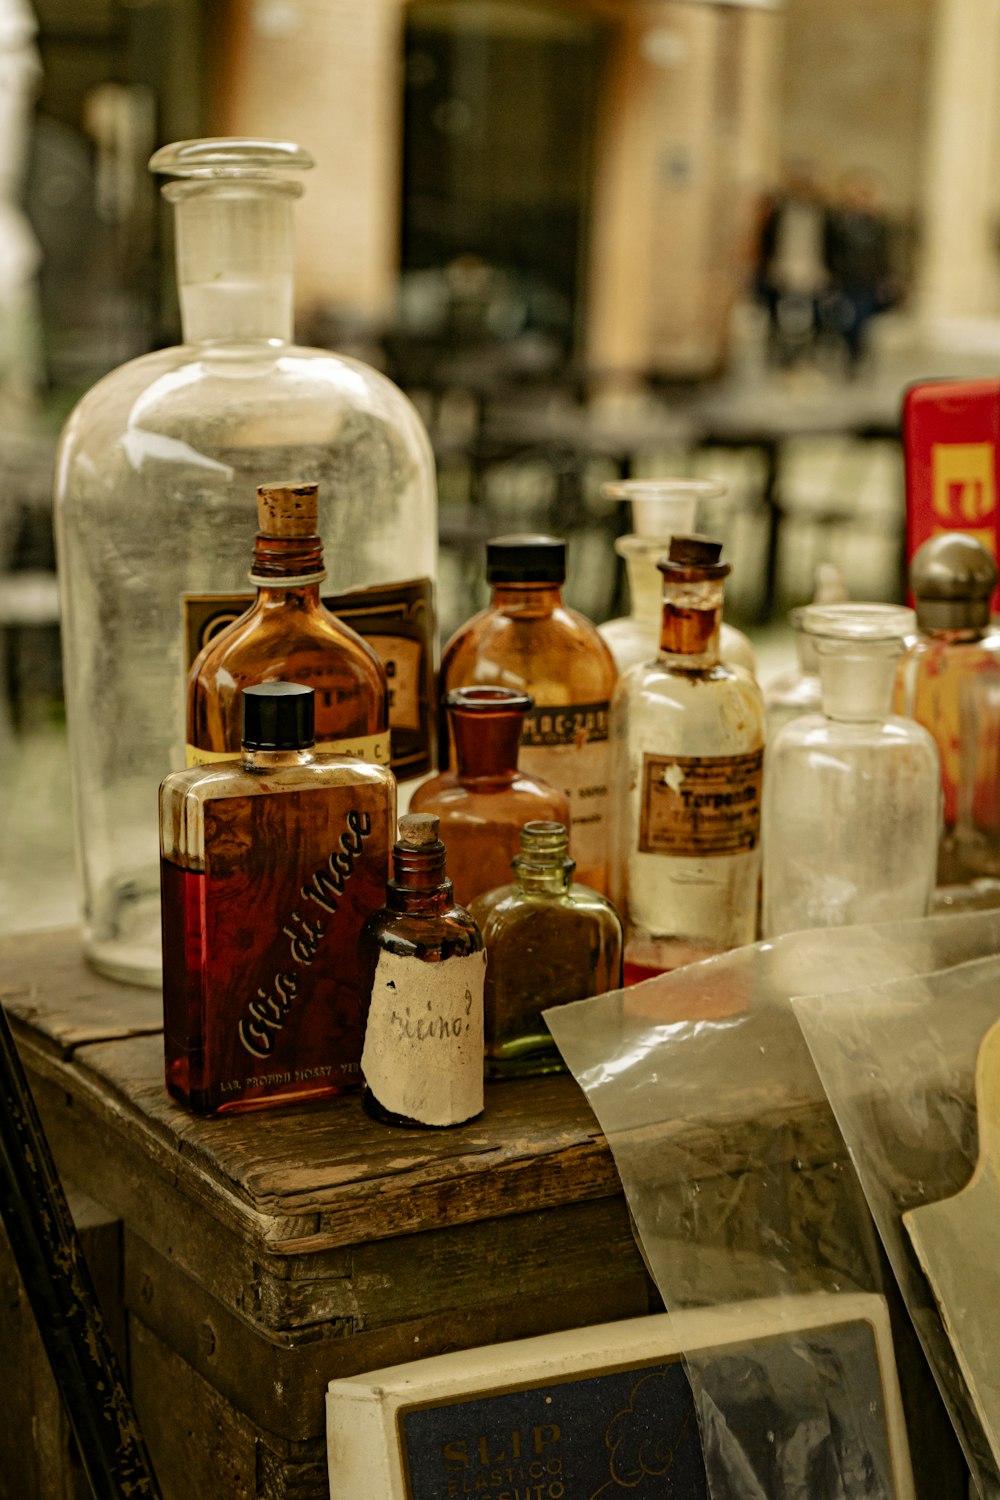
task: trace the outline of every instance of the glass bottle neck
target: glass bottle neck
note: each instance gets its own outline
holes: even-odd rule
[[[388,885],[386,903],[390,910],[415,914],[433,915],[446,912],[454,907],[453,885],[446,875],[446,847],[439,842],[418,848],[396,845],[393,851],[393,876]]]
[[[492,584],[491,606],[500,613],[531,618],[544,618],[562,606],[561,584],[551,582],[537,583],[517,582],[505,582]]]
[[[564,895],[569,890],[575,869],[575,862],[568,859],[553,865],[547,866],[528,861],[522,856],[516,856],[513,862],[513,866],[516,882],[520,890],[528,894]]]
[[[455,749],[457,780],[508,784],[516,777],[520,742],[524,717],[523,712],[474,712],[451,709],[450,717]]]
[[[690,668],[707,668],[718,664],[723,598],[723,585],[721,579],[696,582],[673,583],[665,581],[663,585],[660,645],[660,656]]]
[[[309,766],[315,759],[314,746],[294,749],[268,749],[252,748],[244,745],[241,750],[241,765],[245,771],[263,773],[275,770]]]
[[[890,714],[897,662],[902,648],[902,641],[865,643],[827,642],[818,645],[818,661],[823,713],[829,718],[845,722],[878,722]]]
[[[625,554],[626,567],[631,605],[630,613],[632,618],[654,632],[660,622],[663,597],[662,579],[656,565],[658,558],[666,554],[668,544],[656,542],[647,544],[644,548],[631,550]],[[628,538],[637,542],[640,538]]]
[[[300,191],[298,184],[260,179],[169,183],[163,192],[175,206],[177,272],[183,340],[189,344],[239,345],[249,343],[289,343],[293,328],[293,242],[292,203]]]
[[[279,596],[286,600],[290,592],[318,601],[318,588],[325,576],[322,541],[319,536],[295,537],[273,537],[258,532],[255,540],[254,563],[249,578],[258,588],[259,596]]]

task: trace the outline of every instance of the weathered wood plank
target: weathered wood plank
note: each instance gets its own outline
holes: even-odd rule
[[[68,1056],[83,1042],[162,1032],[162,997],[159,990],[115,983],[97,974],[84,962],[80,933],[75,929],[54,929],[0,937],[0,1000],[12,1020],[32,1029],[39,1040],[61,1055]]]

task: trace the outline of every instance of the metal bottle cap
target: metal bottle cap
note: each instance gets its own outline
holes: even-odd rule
[[[242,727],[242,745],[251,749],[305,749],[314,745],[314,692],[311,687],[284,681],[271,681],[244,688],[241,697]]]
[[[562,539],[545,535],[523,534],[492,538],[486,544],[486,576],[488,582],[540,582],[563,583],[566,575],[566,542]]]
[[[998,579],[997,564],[986,547],[971,534],[960,532],[946,532],[925,541],[914,554],[910,564],[909,583],[916,600],[918,627],[924,630],[947,630],[977,628],[987,625],[990,617],[990,601]]]

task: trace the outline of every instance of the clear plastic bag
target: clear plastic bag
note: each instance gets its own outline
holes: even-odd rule
[[[868,1293],[881,1291],[880,1260],[872,1218],[791,1003],[791,996],[821,996],[833,1007],[838,992],[913,980],[1000,951],[1000,912],[985,912],[873,926],[792,933],[607,995],[546,1011],[546,1020],[568,1065],[586,1093],[614,1154],[644,1257],[667,1307],[672,1311],[768,1298],[793,1299],[809,1293]],[[770,1500],[889,1500],[904,1493],[872,1436],[868,1376],[798,1339],[792,1311],[787,1322],[792,1364],[763,1368],[748,1355],[713,1364],[710,1381],[703,1363],[688,1360],[713,1500],[760,1496]],[[766,1458],[749,1453],[738,1437],[751,1387],[762,1412],[772,1412]]]

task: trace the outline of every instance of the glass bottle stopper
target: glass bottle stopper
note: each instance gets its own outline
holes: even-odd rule
[[[314,482],[290,482],[258,486],[256,491],[259,532],[272,537],[303,537],[316,535],[318,528],[318,484]]]
[[[987,548],[974,536],[961,532],[946,532],[926,540],[915,552],[911,560],[909,575],[910,588],[917,601],[917,622],[920,628],[929,630],[966,629],[987,626],[990,616],[990,601],[997,583],[998,573],[997,563]]]

